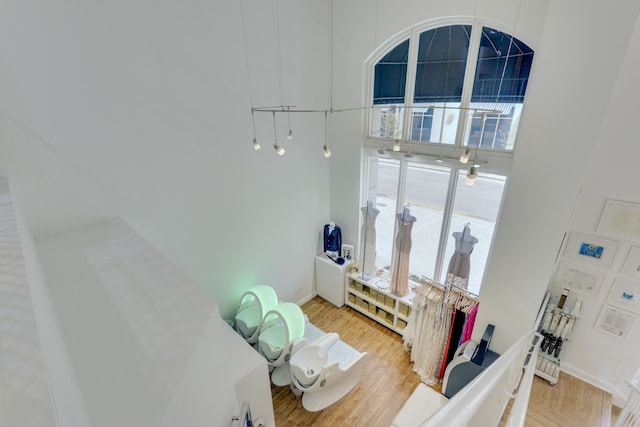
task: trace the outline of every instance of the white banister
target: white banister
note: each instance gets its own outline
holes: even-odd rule
[[[448,403],[431,416],[427,421],[422,424],[423,427],[450,426],[479,426],[483,427],[497,425],[511,396],[521,379],[523,368],[527,360],[536,361],[538,343],[534,343],[534,339],[538,340],[535,332],[531,331],[522,337],[492,364],[466,386],[450,399]],[[528,395],[529,386],[525,383],[521,391]],[[518,403],[519,410],[526,411],[526,404]],[[533,375],[531,367],[535,363],[529,363],[528,374]],[[523,394],[524,403],[528,402],[528,397]],[[533,347],[534,353],[529,352]]]
[[[626,403],[616,421],[613,427],[636,427],[640,426],[640,388],[637,383],[628,380],[627,383],[630,387],[631,391]]]
[[[535,362],[538,356],[539,347],[542,339],[541,335],[535,334],[535,343],[527,360],[527,363],[524,374],[520,382],[517,394],[512,406],[506,425],[506,427],[520,427],[524,426],[533,379],[535,371]]]

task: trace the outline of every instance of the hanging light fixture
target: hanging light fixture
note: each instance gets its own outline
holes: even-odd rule
[[[283,147],[278,145],[277,140],[276,125],[275,116],[275,112],[273,112],[273,116],[274,134],[274,149],[280,156],[284,155],[285,151]]]
[[[323,151],[325,158],[327,158],[331,157],[331,151],[328,147],[327,142],[327,111],[325,111],[324,114],[325,121],[324,144]]]
[[[393,151],[395,152],[399,152],[400,150],[400,143],[398,139],[396,139],[393,145]]]
[[[477,177],[477,170],[475,166],[471,166],[466,176],[466,180],[465,181],[466,185],[470,186],[474,185],[476,177]]]
[[[290,108],[288,105],[287,110],[287,114],[289,129],[287,136],[288,141],[293,139],[293,133],[291,129],[290,112]]]
[[[252,121],[254,137],[253,140],[253,147],[255,151],[260,150],[261,147],[257,140],[256,132],[255,127],[255,121],[253,108],[251,112],[252,116]]]
[[[468,161],[469,160],[471,151],[469,147],[467,146],[464,152],[461,156],[459,160],[461,163],[466,164]]]
[[[477,159],[478,149],[483,139],[484,135],[486,118],[487,114],[486,112],[482,112],[481,119],[481,130],[479,139],[475,148],[473,163],[468,172],[466,178],[465,183],[470,186],[474,185],[477,175],[478,177],[477,169],[479,166],[477,163]]]

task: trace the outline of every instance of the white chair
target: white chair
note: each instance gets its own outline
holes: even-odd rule
[[[290,362],[291,376],[294,392],[298,390],[303,392],[302,403],[306,410],[313,412],[322,410],[341,399],[355,387],[362,378],[366,365],[368,354],[364,352],[359,352],[340,340],[337,333],[332,332],[325,335],[311,344],[294,353]]]
[[[278,302],[276,293],[272,287],[264,285],[259,285],[253,287],[244,293],[241,298],[240,304],[235,317],[235,322],[236,330],[249,344],[255,344],[258,340],[260,325],[264,315],[271,309],[276,306]]]
[[[260,328],[258,340],[258,350],[265,358],[270,366],[273,370],[271,377],[274,384],[280,386],[290,385],[290,378],[289,361],[295,343],[300,341],[304,335],[306,322],[302,310],[294,303],[286,302],[277,305],[267,312],[264,316]]]

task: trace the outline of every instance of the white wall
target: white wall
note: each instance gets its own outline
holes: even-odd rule
[[[637,118],[637,110],[635,106],[640,98],[640,83],[637,77],[640,73],[640,21],[636,20],[617,80],[613,89],[610,102],[597,137],[597,141],[584,175],[584,189],[577,205],[574,220],[571,225],[571,231],[594,235],[606,199],[640,203],[640,197],[637,187],[637,160],[640,156],[640,148],[636,138],[640,131],[640,123]],[[612,239],[620,241],[620,247],[601,290],[597,298],[584,298],[585,309],[574,333],[574,341],[568,346],[565,360],[570,370],[589,379],[597,385],[613,386],[615,404],[621,406],[630,392],[624,380],[631,379],[640,365],[640,325],[636,323],[626,338],[619,338],[592,328],[609,293],[613,280],[617,277],[631,245],[639,246],[640,242],[616,238]]]
[[[329,220],[329,163],[322,155],[324,125],[320,115],[292,115],[290,122],[296,138],[289,144],[284,137],[288,129],[287,117],[278,117],[279,142],[288,150],[283,158],[273,152],[273,124],[270,115],[256,115],[256,127],[263,150],[254,153],[252,146],[251,100],[256,105],[291,104],[315,109],[328,106],[329,3],[310,1],[279,1],[283,87],[280,91],[271,1],[170,2],[120,1],[88,5],[74,0],[43,2],[10,0],[0,4],[0,141],[0,171],[12,178],[30,228],[36,238],[113,216],[123,217],[219,302],[222,314],[231,316],[243,290],[260,282],[273,285],[283,300],[298,301],[313,295],[313,261],[322,225]]]
[[[219,317],[216,302],[191,282],[124,222],[120,220],[111,220],[38,239],[37,247],[63,334],[63,338],[86,409],[88,421],[79,425],[105,426],[124,426],[227,425],[243,400],[249,400],[256,415],[262,416],[268,426],[274,426],[267,362]],[[251,381],[253,388],[237,390],[236,384]],[[72,421],[62,425],[78,425]]]

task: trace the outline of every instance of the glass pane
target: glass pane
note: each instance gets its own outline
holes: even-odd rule
[[[493,109],[501,113],[488,115],[486,123],[484,136],[480,146],[484,148],[500,150],[513,150],[515,138],[526,91],[534,53],[532,49],[519,40],[503,32],[487,27],[483,27],[471,101],[471,108]],[[467,140],[469,146],[477,146],[480,132],[480,117],[474,117],[472,123],[467,122]]]
[[[370,135],[374,137],[395,138],[400,138],[402,134],[402,109],[397,106],[405,103],[405,93],[409,44],[408,39],[398,45],[388,53],[375,65],[374,76],[373,102],[374,106],[371,115]]]
[[[441,277],[439,282],[444,283],[449,269],[455,260],[454,256],[456,240],[453,236],[453,232],[463,232],[465,224],[469,224],[470,234],[478,240],[473,247],[473,251],[469,257],[470,265],[468,276],[468,290],[476,294],[479,292],[487,261],[507,177],[479,172],[473,187],[465,184],[467,170],[459,170],[450,229],[450,237],[447,241],[445,253],[445,263]]]
[[[459,118],[459,112],[460,102],[434,102],[429,104],[414,104],[414,108],[412,108],[411,137],[411,141],[422,141],[426,142],[453,145],[455,142]]]
[[[402,134],[403,113],[404,109],[395,105],[383,106],[378,105],[372,109],[371,116],[371,123],[370,136],[375,137],[389,138],[396,139],[400,139]]]
[[[369,170],[369,179],[368,200],[372,201],[374,206],[379,212],[375,221],[376,244],[375,265],[376,269],[381,268],[390,269],[393,245],[398,184],[400,167],[400,160],[385,159],[374,157],[369,157],[370,161]],[[371,256],[371,254],[365,254],[366,257]]]
[[[447,109],[443,107],[459,107],[461,98],[468,51],[471,26],[465,25],[455,25],[433,29],[423,32],[420,36],[416,75],[412,120],[412,140],[454,145],[460,112],[456,109]],[[425,121],[424,111],[429,112],[430,118]]]
[[[415,280],[423,276],[433,279],[437,257],[439,241],[450,173],[450,169],[442,166],[428,165],[409,161],[407,168],[405,198],[404,202],[410,206],[410,214],[416,218],[411,230],[411,246],[409,270],[411,275]]]

